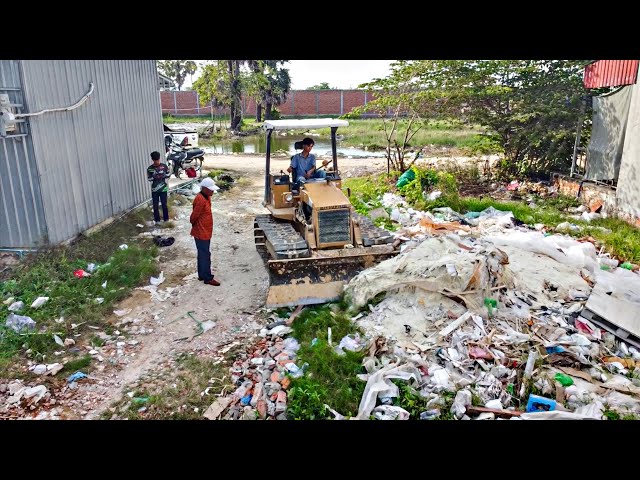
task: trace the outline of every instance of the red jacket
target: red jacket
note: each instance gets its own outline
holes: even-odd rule
[[[193,209],[190,218],[190,222],[192,225],[190,235],[199,240],[210,240],[212,236],[213,222],[211,207],[211,199],[199,193],[195,198],[193,202]]]

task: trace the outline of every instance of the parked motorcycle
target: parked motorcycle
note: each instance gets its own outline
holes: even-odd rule
[[[186,173],[190,177],[195,176],[202,177],[202,166],[204,159],[204,151],[199,148],[191,148],[186,144],[187,138],[185,137],[184,145],[176,143],[170,135],[165,135],[164,139],[165,141],[167,164],[170,170],[178,179],[182,179],[182,175]],[[195,172],[195,175],[189,175],[189,171]]]

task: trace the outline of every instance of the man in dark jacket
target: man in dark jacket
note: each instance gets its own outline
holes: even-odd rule
[[[200,182],[201,192],[195,198],[193,202],[193,209],[190,217],[190,221],[192,228],[190,233],[194,238],[196,244],[197,252],[198,279],[209,285],[220,286],[220,282],[214,279],[211,268],[210,242],[212,235],[213,223],[211,207],[211,196],[215,189],[215,184],[210,177],[207,177]]]
[[[171,173],[167,165],[160,162],[160,153],[155,151],[150,154],[153,163],[147,169],[147,180],[151,183],[154,219],[156,225],[160,224],[159,206],[159,202],[162,202],[163,216],[163,221],[167,222],[169,218],[167,203],[168,185],[166,179],[170,177]]]

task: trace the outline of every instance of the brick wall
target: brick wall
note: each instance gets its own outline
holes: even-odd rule
[[[369,102],[372,98],[371,94],[358,90],[293,90],[288,94],[286,102],[278,107],[282,116],[302,116],[333,115],[337,116],[348,113],[354,108]],[[177,115],[211,115],[211,110],[210,106],[199,105],[197,92],[193,91],[160,91],[162,112]],[[254,116],[256,111],[256,105],[254,100],[249,98],[243,98],[242,102],[244,115],[247,117]],[[228,113],[228,109],[214,109],[214,114]]]
[[[602,209],[608,216],[617,216],[623,218],[617,207],[616,191],[610,187],[585,182],[580,189],[580,181],[563,175],[558,175],[558,190],[561,194],[575,198],[580,190],[580,198],[577,199],[591,210],[602,204]],[[624,218],[627,222],[631,219]]]

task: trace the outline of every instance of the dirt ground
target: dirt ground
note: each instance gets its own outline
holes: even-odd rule
[[[88,378],[71,388],[66,385],[52,393],[54,406],[38,418],[83,419],[97,419],[116,402],[132,390],[131,386],[143,376],[161,368],[182,352],[205,357],[215,356],[220,349],[234,342],[244,345],[254,341],[259,330],[269,322],[263,309],[268,287],[268,276],[253,243],[253,219],[256,214],[267,213],[261,204],[264,186],[264,157],[257,155],[207,155],[204,169],[223,169],[231,171],[239,179],[230,190],[214,195],[212,203],[214,230],[211,246],[213,274],[222,283],[218,288],[198,282],[196,271],[196,249],[190,233],[189,217],[192,205],[174,205],[175,197],[169,196],[175,216],[173,228],[151,231],[155,235],[172,236],[176,239],[173,245],[161,249],[159,259],[166,280],[158,287],[158,296],[144,290],[135,290],[133,295],[114,307],[114,311],[127,311],[121,316],[113,315],[112,322],[117,329],[106,345],[92,350],[94,368]],[[386,170],[386,159],[350,159],[338,159],[343,179]],[[288,157],[272,158],[271,172],[285,171],[289,163]],[[206,331],[199,330],[197,322],[206,322]]]

